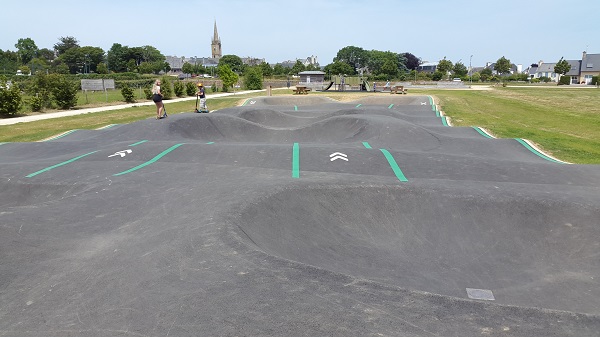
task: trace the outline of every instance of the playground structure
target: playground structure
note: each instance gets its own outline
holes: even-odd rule
[[[371,85],[369,83],[365,78],[357,76],[351,77],[341,76],[332,76],[331,80],[327,87],[323,88],[323,91],[333,90],[338,91],[372,91]]]

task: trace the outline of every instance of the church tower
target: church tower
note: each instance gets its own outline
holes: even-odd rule
[[[212,39],[211,45],[212,53],[212,58],[218,59],[222,57],[221,41],[218,35],[216,21],[215,19],[214,28],[214,35]]]

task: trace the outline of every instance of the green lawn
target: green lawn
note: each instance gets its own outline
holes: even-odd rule
[[[561,160],[584,164],[600,164],[600,90],[595,88],[535,87],[519,87],[495,88],[491,90],[443,90],[417,89],[411,90],[410,94],[432,95],[454,126],[479,126],[485,128],[499,138],[523,138],[535,142],[545,151]],[[93,129],[112,124],[121,124],[155,117],[155,106],[145,106],[121,110],[95,113],[6,126],[0,126],[0,142],[18,142],[37,141],[73,129]],[[263,94],[239,95],[220,98],[209,98],[208,102],[211,110],[239,105],[247,98]],[[166,106],[170,114],[194,111],[195,100],[182,102],[166,102]],[[334,92],[320,93],[315,92],[309,95],[325,95],[335,99],[345,100],[357,98],[368,93],[338,93]],[[289,90],[273,90],[273,94],[290,94]],[[93,100],[102,100],[103,93],[97,93]]]
[[[600,90],[593,88],[553,88],[510,87],[491,90],[431,91],[425,92],[436,98],[445,114],[450,117],[454,126],[482,126],[499,138],[524,138],[539,144],[542,149],[559,159],[575,163],[600,164]]]

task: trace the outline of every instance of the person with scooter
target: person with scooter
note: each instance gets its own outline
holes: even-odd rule
[[[208,113],[209,111],[206,102],[205,90],[202,83],[198,83],[197,86],[198,86],[198,90],[196,94],[197,98],[196,103],[196,110],[195,112],[199,113],[203,112]],[[200,100],[200,110],[198,104],[198,100]]]

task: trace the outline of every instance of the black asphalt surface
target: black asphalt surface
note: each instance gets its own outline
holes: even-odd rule
[[[264,97],[247,100],[245,105],[208,114],[188,113],[96,130],[77,130],[44,142],[0,144],[0,336],[452,336],[600,336],[600,166],[563,164],[536,152],[520,139],[490,139],[478,128],[449,127],[428,96],[382,94],[345,104],[313,95]]]

